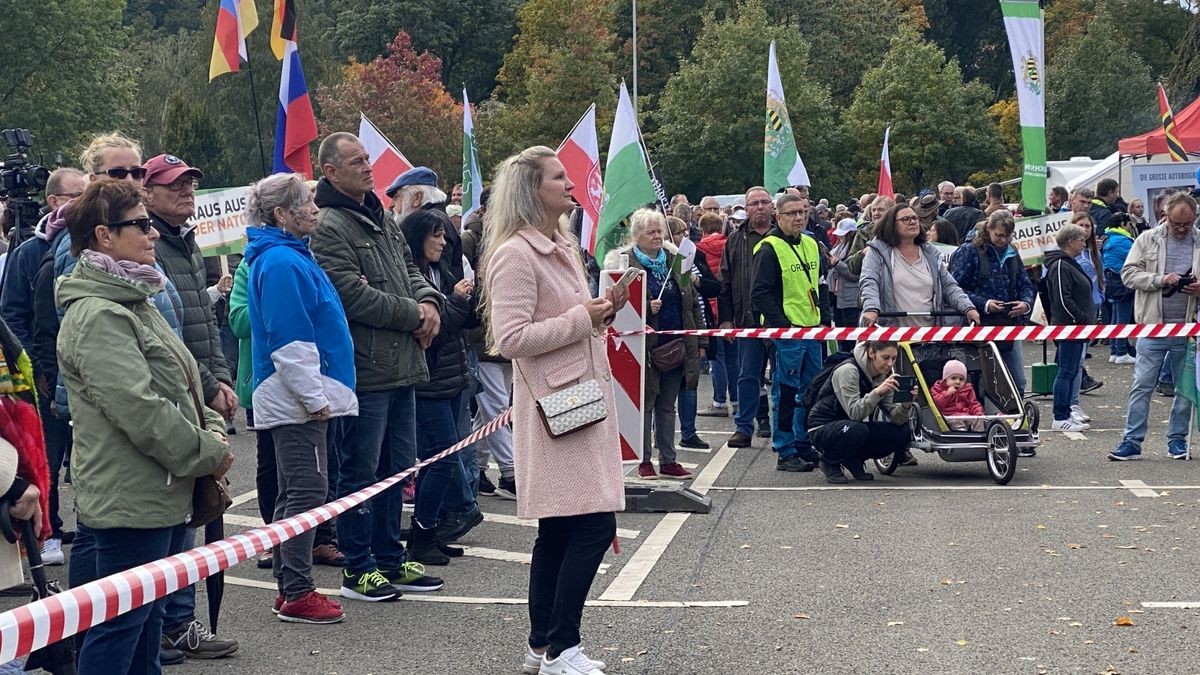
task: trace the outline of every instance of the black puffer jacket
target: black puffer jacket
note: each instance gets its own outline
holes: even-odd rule
[[[418,398],[431,399],[449,399],[467,389],[469,374],[467,354],[467,338],[470,330],[478,325],[476,293],[464,300],[454,295],[453,288],[462,278],[455,275],[447,259],[447,255],[443,255],[436,267],[439,284],[435,284],[428,270],[423,271],[431,286],[435,286],[444,296],[441,313],[441,326],[437,336],[425,352],[425,356],[430,376],[428,382],[417,384],[414,392]],[[447,246],[446,254],[451,252]]]
[[[183,307],[181,326],[183,341],[198,364],[205,401],[211,401],[218,391],[218,381],[232,386],[233,381],[220,345],[219,331],[208,289],[205,261],[195,241],[195,230],[190,228],[185,232],[167,223],[154,214],[149,215],[160,236],[156,243],[156,259],[178,291]]]
[[[1094,324],[1096,320],[1096,308],[1093,300],[1091,280],[1077,261],[1058,250],[1046,253],[1047,283],[1049,301],[1049,317],[1051,325],[1087,325]]]

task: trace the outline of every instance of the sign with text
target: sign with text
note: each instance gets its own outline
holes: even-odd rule
[[[249,187],[237,187],[237,188],[215,189],[198,191],[195,196],[195,214],[188,222],[196,230],[196,242],[205,257],[242,253],[246,242],[245,231],[247,225],[245,208]]]
[[[1029,267],[1042,264],[1045,252],[1058,249],[1055,236],[1060,228],[1070,220],[1071,212],[1030,218],[1017,219],[1012,244],[1020,255],[1024,266]]]
[[[1154,165],[1133,165],[1131,169],[1132,197],[1142,199],[1148,220],[1154,221],[1153,207],[1154,199],[1163,192],[1169,189],[1180,191],[1188,191],[1198,184],[1197,172],[1200,168],[1200,162],[1174,162]]]

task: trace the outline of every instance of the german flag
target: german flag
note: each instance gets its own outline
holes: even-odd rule
[[[274,0],[274,10],[270,37],[272,49],[278,60],[284,60],[287,42],[296,42],[296,11],[295,0]]]
[[[1172,112],[1166,97],[1165,92],[1160,82],[1157,87],[1160,112],[1167,147],[1172,161],[1177,162],[1187,161],[1187,154],[1175,133],[1175,125]]]

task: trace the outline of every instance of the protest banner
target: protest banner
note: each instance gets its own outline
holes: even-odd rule
[[[1153,200],[1164,191],[1170,189],[1182,191],[1189,191],[1200,182],[1197,173],[1200,168],[1200,162],[1174,162],[1149,165],[1132,165],[1131,170],[1132,196],[1143,200],[1146,216],[1153,220]]]
[[[187,222],[196,230],[196,242],[205,257],[239,254],[243,251],[246,242],[245,231],[247,223],[245,209],[248,187],[204,190],[198,191],[195,196],[195,215]]]
[[[1043,263],[1045,252],[1058,249],[1055,239],[1055,235],[1062,226],[1069,221],[1071,213],[1057,213],[1045,216],[1018,219],[1011,244],[1021,256],[1022,262],[1025,267],[1039,265]]]

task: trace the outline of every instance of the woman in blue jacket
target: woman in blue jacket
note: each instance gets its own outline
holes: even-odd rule
[[[250,267],[247,291],[253,355],[253,406],[256,429],[269,430],[275,447],[278,487],[274,516],[276,522],[324,504],[327,493],[326,439],[329,420],[358,413],[353,346],[341,301],[326,273],[318,266],[307,245],[307,237],[316,230],[318,209],[304,179],[296,174],[275,174],[251,186],[247,201],[247,217],[263,226],[248,228],[244,263]],[[316,592],[311,572],[314,530],[309,530],[278,546],[272,561],[279,594],[273,608],[281,621],[316,624],[334,623],[345,619],[339,604]]]
[[[1105,281],[1105,301],[1108,306],[1112,324],[1128,324],[1133,320],[1133,290],[1125,286],[1121,281],[1121,271],[1133,243],[1135,234],[1135,224],[1129,216],[1119,212],[1111,218],[1105,233],[1104,243],[1102,247],[1102,259]],[[1127,365],[1135,363],[1135,358],[1128,353],[1129,349],[1127,338],[1111,338],[1109,342],[1110,350],[1109,362]]]

